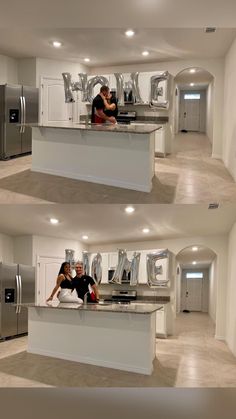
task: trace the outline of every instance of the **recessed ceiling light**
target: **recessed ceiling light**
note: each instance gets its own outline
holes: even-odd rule
[[[193,88],[194,84],[195,83],[190,83],[190,87],[191,85]]]
[[[59,41],[53,41],[53,46],[56,48],[60,48],[62,45],[63,44]]]
[[[146,234],[150,232],[150,229],[148,228],[143,228],[142,232]]]
[[[125,212],[129,214],[133,213],[135,210],[135,208],[131,206],[129,206],[125,208]]]
[[[149,54],[149,52],[147,51],[143,51],[142,54],[144,56],[148,56]]]
[[[50,223],[55,225],[59,223],[59,220],[55,218],[50,218]]]
[[[192,247],[192,251],[198,251],[198,247],[197,246],[193,246],[195,247]]]
[[[86,62],[90,62],[90,58],[84,58],[85,63]]]
[[[195,73],[196,71],[197,70],[193,68],[188,71],[191,73]]]
[[[195,265],[198,263],[195,261],[193,261],[192,264]]]
[[[126,31],[125,34],[127,37],[131,37],[136,33],[131,29],[130,29]]]
[[[83,235],[82,238],[83,240],[87,240],[88,238],[88,236],[87,235]]]

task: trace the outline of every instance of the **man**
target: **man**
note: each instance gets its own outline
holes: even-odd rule
[[[100,92],[94,99],[92,105],[92,111],[91,122],[94,123],[102,123],[109,122],[114,124],[116,123],[116,119],[114,116],[110,116],[106,115],[104,111],[107,109],[110,110],[114,110],[115,107],[114,104],[110,104],[108,103],[108,99],[110,96],[110,92],[108,87],[106,86],[102,86],[100,90]]]
[[[87,275],[84,275],[83,263],[79,261],[79,262],[76,263],[75,267],[76,275],[73,279],[73,284],[76,289],[79,299],[80,297],[83,301],[86,293],[87,293],[87,301],[89,302],[93,302],[92,297],[91,299],[89,288],[93,291],[95,295],[95,298],[98,302],[99,298],[99,294],[98,289],[93,278]]]

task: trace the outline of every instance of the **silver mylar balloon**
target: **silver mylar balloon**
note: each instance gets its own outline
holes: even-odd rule
[[[163,96],[163,88],[159,87],[159,83],[165,80],[168,84],[169,79],[169,75],[168,71],[165,72],[159,75],[152,76],[151,79],[151,93],[150,104],[149,102],[150,107],[160,108],[164,109],[168,109],[169,105],[169,100],[163,101],[159,101],[158,98],[162,96]]]
[[[65,102],[68,103],[75,102],[73,95],[73,88],[72,90],[73,85],[70,73],[62,73],[64,84],[65,98]]]
[[[94,87],[98,84],[109,86],[109,82],[108,79],[103,76],[95,76],[88,80],[87,87],[87,94],[88,102],[92,103],[92,102],[94,98],[93,91]]]
[[[141,97],[140,93],[138,80],[139,74],[138,72],[133,72],[135,73],[131,73],[132,89],[132,91],[134,103],[139,104],[140,104],[144,103]]]
[[[139,268],[141,253],[135,252],[132,259],[131,264],[130,273],[131,271],[130,281],[130,285],[133,286],[137,285],[138,283]]]
[[[125,251],[126,250],[120,249],[118,251],[118,263],[116,269],[110,282],[113,283],[121,284],[122,282],[122,278],[127,258],[127,255]]]
[[[98,254],[93,258],[91,268],[91,275],[92,277],[98,285],[101,283],[102,277],[102,264],[101,266],[102,261],[102,257],[100,253],[96,253]]]
[[[116,96],[118,101],[118,105],[124,106],[124,78],[123,74],[119,73],[114,73],[116,80]]]
[[[72,268],[73,268],[73,267],[75,263],[75,251],[71,249],[65,249],[65,261],[69,263]]]
[[[82,251],[83,261],[83,265],[84,273],[85,275],[89,275],[90,270],[89,255],[88,253],[84,251],[83,253]]]
[[[82,93],[82,102],[88,102],[88,87],[87,82],[88,84],[87,78],[87,74],[85,73],[80,73],[78,74],[80,81]]]
[[[169,253],[168,249],[164,249],[166,250],[161,250],[154,253],[148,254],[147,255],[147,279],[148,285],[151,287],[164,286],[169,282],[169,278],[164,279],[158,278],[159,276],[163,274],[163,269],[162,265],[161,260],[166,259],[169,257]]]

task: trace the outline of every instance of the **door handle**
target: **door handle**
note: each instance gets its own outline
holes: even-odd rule
[[[26,132],[25,131],[26,115],[26,103],[24,95],[22,98],[23,108],[23,122],[22,133]]]
[[[21,275],[18,276],[19,282],[19,304],[22,304],[22,282]],[[18,314],[19,313],[21,312],[21,306],[19,306]]]
[[[186,291],[186,297],[188,297],[188,291]]]
[[[23,98],[24,97],[20,96],[20,135],[23,131],[22,132],[22,127],[24,119],[24,115],[23,102]]]
[[[15,276],[16,282],[16,287],[17,291],[16,298],[16,314],[20,313],[19,312],[19,296],[20,298],[19,289],[19,280],[18,275]]]

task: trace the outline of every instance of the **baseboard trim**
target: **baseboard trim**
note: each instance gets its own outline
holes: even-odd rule
[[[222,156],[223,155],[220,155],[213,153],[211,157],[215,159],[218,159],[223,161]]]
[[[222,341],[225,341],[225,337],[221,336],[215,335],[215,339]]]

